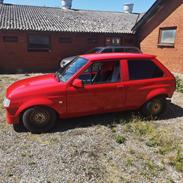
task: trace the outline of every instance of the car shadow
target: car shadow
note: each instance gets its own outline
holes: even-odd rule
[[[177,118],[182,117],[183,117],[183,109],[182,107],[170,102],[167,103],[167,108],[165,113],[160,116],[159,120],[168,120]]]
[[[115,124],[122,123],[126,123],[131,120],[132,116],[136,114],[138,112],[131,111],[127,111],[129,112],[122,112],[110,113],[94,115],[82,117],[66,119],[61,119],[57,120],[56,125],[49,133],[63,132],[66,131],[76,128],[86,128],[90,126],[101,125],[111,127]],[[28,132],[23,125],[23,124],[19,125],[14,125],[13,127],[15,131],[19,133],[23,133]]]
[[[126,112],[122,112],[112,113],[102,114],[84,117],[68,119],[60,120],[58,122],[56,128],[51,131],[51,133],[59,132],[63,132],[71,129],[78,128],[84,128],[96,125],[100,125],[107,126],[111,128],[112,127],[116,124],[122,123],[127,123],[132,121],[133,117],[141,118],[138,111],[130,111]],[[177,105],[170,102],[167,103],[167,108],[166,112],[159,117],[158,120],[169,120],[174,119],[179,117],[183,117],[183,108]]]
[[[126,123],[131,122],[134,116],[141,118],[138,112],[139,111],[130,111],[126,112],[121,112],[102,114],[89,116],[76,118],[66,119],[61,119],[57,121],[57,124],[55,128],[48,133],[64,132],[75,128],[86,128],[91,126],[100,125],[106,126],[110,128],[111,128],[116,124],[122,123],[122,124]],[[183,117],[183,108],[177,105],[170,102],[168,102],[166,112],[160,116],[158,120],[169,120],[174,119],[179,117]],[[24,132],[28,132],[27,131],[22,125],[18,126],[16,124],[16,129],[14,126],[14,129],[15,131],[20,133]]]
[[[94,115],[90,116],[75,118],[60,120],[57,123],[56,128],[54,128],[51,132],[51,133],[58,132],[62,132],[76,128],[86,128],[91,126],[100,125],[107,126],[111,128],[116,124],[122,123],[126,123],[130,121],[133,115],[135,115],[136,112],[132,111],[130,112],[124,112],[110,113]]]

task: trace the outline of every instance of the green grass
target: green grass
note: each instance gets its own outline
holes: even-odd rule
[[[133,119],[135,120],[130,123],[126,124],[124,128],[125,132],[133,133],[134,134],[138,136],[145,136],[152,133],[155,129],[155,127],[152,123],[148,122],[144,122],[137,119]]]
[[[162,128],[158,128],[156,125],[151,122],[145,122],[137,120],[136,121],[136,122],[129,123],[124,126],[124,128],[125,132],[130,133],[134,136],[138,137],[140,140],[145,141],[145,143],[148,147],[155,148],[156,148],[158,153],[162,155],[164,155],[178,148],[178,141],[171,132],[170,130],[166,130]]]
[[[1,77],[0,82],[0,112],[2,110],[3,106],[3,101],[5,96],[6,90],[6,86],[13,82],[14,80],[12,82],[12,79],[8,77],[6,77],[0,76]]]
[[[144,141],[147,147],[152,148],[152,150],[156,153],[163,157],[163,161],[168,158],[169,165],[170,165],[175,168],[176,172],[183,172],[183,152],[181,148],[181,143],[177,137],[172,133],[170,129],[164,129],[166,128],[156,126],[153,122],[147,122],[141,121],[138,119],[134,119],[132,122],[124,125],[124,131],[135,138],[139,138],[139,140]],[[145,162],[144,169],[145,171],[142,173],[149,172],[153,175],[156,176],[159,171],[161,171],[161,168],[156,165],[153,161],[149,160]],[[129,152],[131,154],[135,153],[133,150]],[[144,158],[142,155],[142,159]],[[141,159],[140,157],[137,158]]]
[[[130,157],[128,157],[126,161],[126,166],[133,166],[133,163],[134,159]]]
[[[159,171],[162,171],[162,167],[161,169],[157,164],[156,165],[154,161],[150,160],[149,160],[145,162],[144,169],[146,172],[147,173],[152,174],[150,175],[157,176],[158,175]]]
[[[125,137],[121,135],[117,135],[116,137],[116,141],[118,144],[122,144],[125,143],[126,139]]]
[[[183,155],[180,149],[178,149],[176,155],[172,156],[169,157],[169,164],[174,167],[175,167],[175,169],[179,172],[183,172]]]
[[[27,164],[30,166],[35,166],[36,164],[36,162],[32,161]]]
[[[183,93],[183,82],[177,75],[176,80],[176,90],[179,92]]]
[[[158,147],[158,152],[163,155],[164,155],[172,151],[178,147],[178,144],[177,139],[174,138],[174,137],[169,130],[162,129],[158,129],[156,130],[155,130],[150,134],[147,142],[146,143],[147,146],[152,147]]]
[[[111,133],[116,133],[116,128],[114,127],[112,127],[111,131],[113,132]]]
[[[10,177],[14,176],[14,174],[10,172],[9,173],[8,171],[7,176]]]
[[[5,89],[1,84],[0,86],[0,109],[2,109],[3,105],[3,101],[5,94]]]
[[[134,149],[129,149],[129,153],[132,155],[134,155],[136,153]]]
[[[0,84],[0,118],[3,118],[1,119],[0,119],[0,122],[2,119],[2,122],[6,121],[5,120],[5,110],[3,106],[3,102],[5,95],[6,90],[4,86],[4,83],[2,81],[1,79]],[[4,124],[6,123],[2,123],[0,124],[1,128],[1,131],[4,126],[5,128]]]

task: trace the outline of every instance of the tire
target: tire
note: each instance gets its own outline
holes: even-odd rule
[[[18,133],[27,132],[27,130],[23,124],[21,123],[19,124],[13,124],[13,127],[14,131]]]
[[[25,127],[27,129],[31,132],[34,133],[42,133],[50,131],[55,125],[57,117],[55,111],[47,107],[43,107],[42,106],[38,107],[33,107],[28,109],[23,113],[22,120]]]
[[[165,112],[167,104],[167,102],[165,98],[161,97],[156,97],[145,103],[141,109],[141,113],[145,118],[149,119],[153,119],[158,117]]]

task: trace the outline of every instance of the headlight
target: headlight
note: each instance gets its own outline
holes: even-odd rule
[[[3,102],[4,107],[9,107],[10,105],[10,100],[6,98],[5,98]]]

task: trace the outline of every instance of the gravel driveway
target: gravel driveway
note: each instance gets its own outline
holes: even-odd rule
[[[166,183],[172,182],[183,183],[183,94],[179,93],[175,93],[171,103],[168,103],[168,108],[166,113],[158,120],[149,122],[143,121],[137,117],[135,113],[131,112],[106,114],[66,120],[58,122],[56,129],[50,133],[36,135],[22,130],[22,132],[15,132],[12,126],[6,124],[5,119],[5,112],[2,107],[2,103],[5,87],[15,80],[26,77],[23,75],[0,75],[0,116],[1,120],[0,127],[0,182],[5,183],[58,183],[113,183],[134,182],[145,183],[149,182]]]

